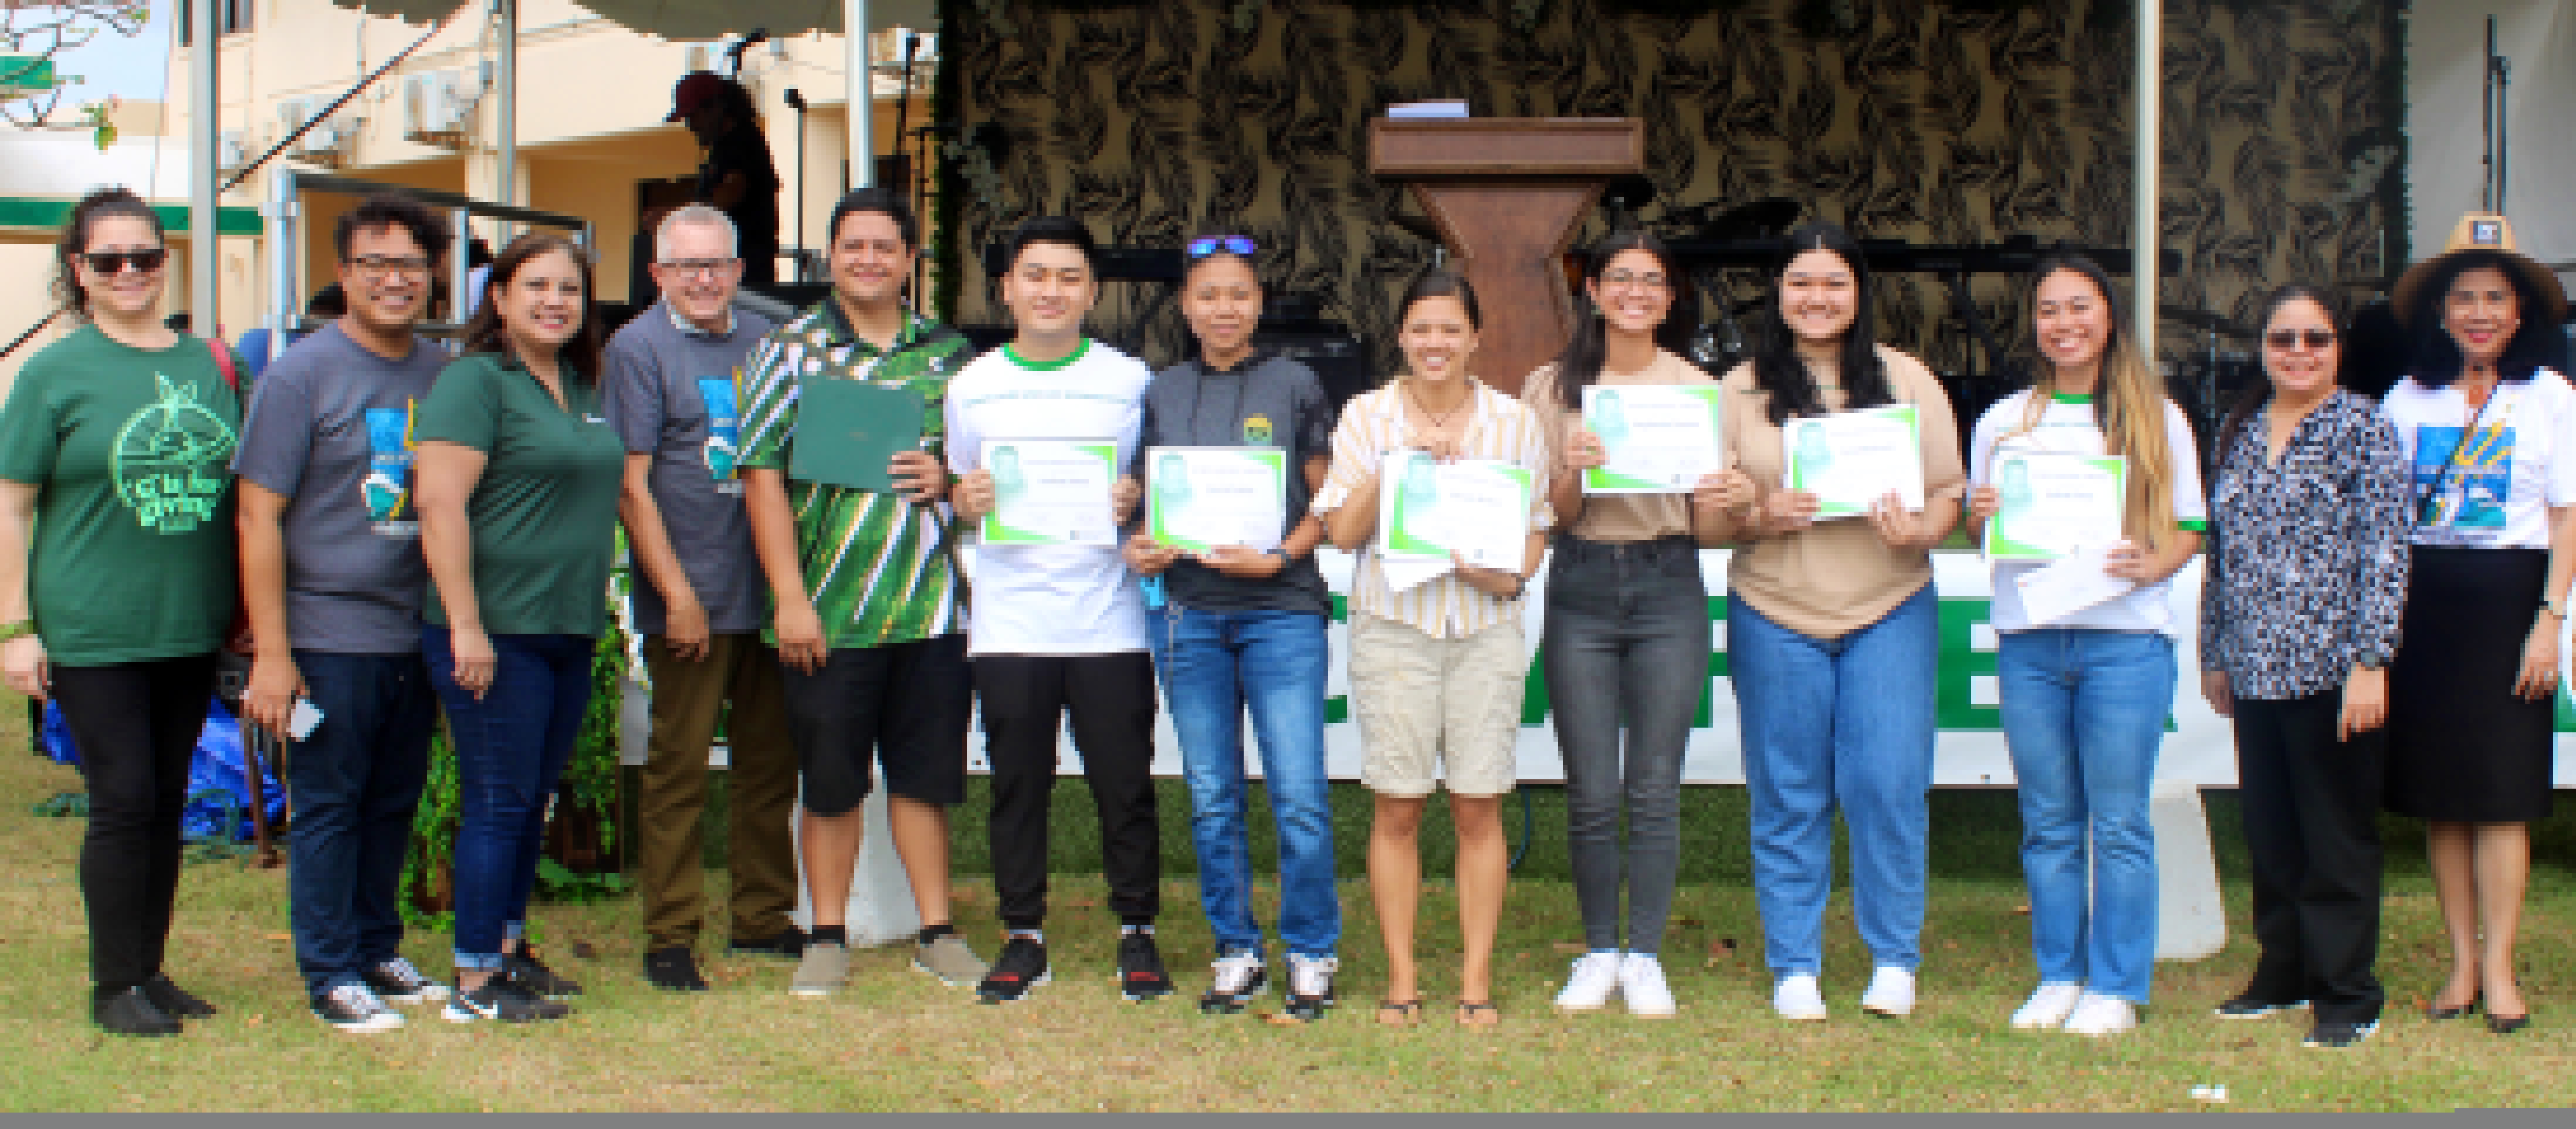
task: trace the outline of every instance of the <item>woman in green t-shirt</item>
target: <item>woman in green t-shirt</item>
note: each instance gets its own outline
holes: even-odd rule
[[[579,248],[559,235],[535,231],[503,249],[466,331],[463,357],[443,370],[417,415],[417,494],[424,552],[433,583],[425,611],[424,653],[448,719],[459,776],[460,819],[455,850],[455,951],[459,980],[445,1012],[450,1021],[553,1019],[569,1013],[557,1000],[580,988],[547,968],[523,939],[526,910],[538,861],[546,807],[577,739],[589,700],[592,657],[603,625],[625,446],[599,412],[600,334],[590,306],[592,267]]]
[[[92,1015],[101,1029],[124,1035],[174,1035],[182,1017],[210,1017],[213,1007],[169,982],[162,965],[181,863],[181,824],[189,767],[215,686],[216,658],[236,601],[229,465],[240,417],[228,358],[167,328],[161,315],[168,254],[161,223],[145,202],[124,189],[102,189],[73,207],[60,240],[54,288],[75,328],[25,362],[0,415],[0,640],[0,661],[11,689],[59,703],[78,753],[92,808],[77,869],[91,933]]]

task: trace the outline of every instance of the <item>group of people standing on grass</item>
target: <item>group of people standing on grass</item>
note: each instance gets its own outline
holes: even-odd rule
[[[80,864],[99,1026],[161,1035],[213,1010],[165,972],[186,767],[229,631],[252,650],[246,719],[296,738],[288,758],[296,952],[317,1016],[347,1031],[400,1027],[396,1003],[443,1000],[451,1022],[553,1020],[580,991],[527,943],[527,910],[548,803],[580,731],[621,523],[653,703],[640,800],[646,980],[666,990],[705,990],[696,954],[710,917],[697,865],[708,750],[722,726],[732,771],[728,950],[795,959],[791,995],[830,998],[850,980],[846,898],[876,782],[921,919],[914,966],[991,1004],[1023,1000],[1055,972],[1046,943],[1051,798],[1067,723],[1094,801],[1125,998],[1174,992],[1158,946],[1160,834],[1150,773],[1158,683],[1180,741],[1214,966],[1201,1009],[1232,1014],[1273,988],[1307,1020],[1335,1005],[1342,930],[1323,749],[1332,599],[1314,554],[1327,541],[1354,554],[1347,664],[1373,809],[1366,870],[1386,960],[1377,1021],[1419,1023],[1420,831],[1431,793],[1451,792],[1461,950],[1455,1021],[1499,1023],[1490,967],[1509,880],[1500,804],[1516,787],[1529,580],[1548,567],[1541,655],[1564,768],[1575,893],[1586,939],[1555,1006],[1669,1017],[1679,1009],[1658,959],[1680,864],[1680,770],[1712,643],[1701,550],[1729,547],[1727,634],[1751,812],[1754,884],[1779,1016],[1823,1020],[1823,935],[1837,814],[1849,831],[1855,923],[1874,965],[1859,1007],[1889,1017],[1913,1011],[1925,904],[1939,625],[1930,550],[1995,518],[2000,452],[2118,455],[2127,467],[2119,540],[2103,559],[2121,594],[2064,615],[2033,615],[2015,562],[1994,571],[2001,715],[2019,786],[2038,986],[2009,1024],[2105,1037],[2132,1029],[2148,996],[2158,911],[2149,787],[2178,676],[2172,575],[2202,551],[2202,692],[2235,721],[2262,959],[2225,1017],[2313,1006],[2312,1046],[2354,1046],[2377,1029],[2378,809],[2424,817],[2455,964],[2431,1016],[2485,1011],[2499,1033],[2528,1022],[2512,964],[2530,821],[2549,810],[2551,705],[2576,527],[2576,393],[2560,373],[2565,294],[2485,216],[2396,287],[2418,355],[2381,405],[2338,390],[2343,321],[2330,295],[2290,286],[2263,307],[2264,380],[2218,427],[2209,461],[2131,338],[2111,279],[2080,256],[2050,257],[2030,280],[2035,382],[1960,431],[1943,387],[1919,361],[1876,340],[1873,281],[1856,242],[1823,222],[1791,233],[1751,361],[1713,377],[1677,351],[1686,275],[1653,235],[1617,232],[1587,253],[1575,335],[1513,398],[1472,375],[1483,311],[1463,275],[1435,267],[1401,297],[1398,376],[1336,410],[1311,371],[1254,343],[1264,295],[1255,240],[1220,228],[1187,243],[1179,303],[1197,350],[1160,374],[1082,332],[1099,287],[1092,237],[1076,219],[1029,220],[1003,241],[999,290],[1014,337],[986,354],[904,303],[920,235],[898,198],[861,189],[829,218],[830,297],[775,327],[737,306],[739,237],[720,211],[681,208],[655,232],[656,304],[603,343],[584,250],[535,232],[502,251],[456,356],[415,333],[449,239],[437,217],[400,196],[363,201],[333,231],[348,312],[238,390],[236,357],[162,327],[164,232],[142,200],[110,189],[80,202],[62,234],[60,294],[82,325],[28,362],[0,415],[0,637],[11,687],[61,702],[94,797]],[[1453,563],[1433,577],[1381,551],[1379,468],[1400,451],[1513,465],[1532,483],[1516,560]],[[1607,457],[1581,413],[1586,388],[1689,383],[1721,388],[1727,468],[1667,494],[1587,495],[1578,476]],[[1281,544],[1186,552],[1135,526],[1150,448],[1233,446],[1284,451]],[[988,442],[1074,438],[1115,445],[1117,544],[974,544],[972,528],[999,504]],[[1900,403],[1918,411],[1923,504],[1892,490],[1857,518],[1821,519],[1816,495],[1785,487],[1784,424]],[[445,712],[460,777],[453,981],[434,981],[402,958],[397,887],[437,712]],[[922,443],[892,455],[878,490],[793,473],[804,390],[850,380],[918,394]],[[991,847],[1002,943],[989,964],[960,935],[950,907],[948,810],[965,800],[970,715],[980,709],[991,771]],[[1276,973],[1253,904],[1243,727],[1248,714],[1279,835]],[[811,928],[790,921],[803,871]]]

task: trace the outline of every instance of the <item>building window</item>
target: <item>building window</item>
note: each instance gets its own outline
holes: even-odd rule
[[[218,34],[226,34],[252,30],[254,0],[208,0],[214,4]],[[191,43],[194,27],[192,5],[197,0],[178,0],[175,11],[181,45]]]

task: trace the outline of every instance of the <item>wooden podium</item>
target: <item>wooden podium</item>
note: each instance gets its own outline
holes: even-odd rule
[[[1465,272],[1478,294],[1484,321],[1470,371],[1516,396],[1528,372],[1554,358],[1573,328],[1574,309],[1561,264],[1580,218],[1594,205],[1609,178],[1644,171],[1644,132],[1642,120],[1578,118],[1396,120],[1380,118],[1370,122],[1369,159],[1373,175],[1407,182],[1436,227],[1455,267]]]

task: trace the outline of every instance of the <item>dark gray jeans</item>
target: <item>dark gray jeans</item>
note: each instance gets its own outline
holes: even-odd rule
[[[1680,770],[1694,712],[1708,688],[1712,631],[1696,543],[1684,538],[1614,545],[1562,536],[1551,557],[1541,658],[1566,779],[1569,841],[1575,888],[1589,949],[1658,950],[1670,911],[1678,871]],[[1621,945],[1620,906],[1623,884],[1627,895],[1626,942]],[[1619,826],[1623,808],[1627,823],[1624,850]]]

